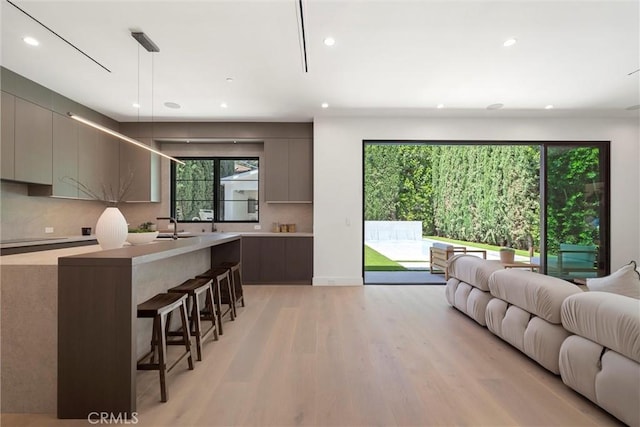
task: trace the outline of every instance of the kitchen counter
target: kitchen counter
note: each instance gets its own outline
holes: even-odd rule
[[[58,266],[58,258],[63,257],[86,254],[88,253],[101,251],[100,245],[94,244],[93,245],[41,251],[7,255],[0,257],[0,265],[3,266],[17,265],[28,266],[40,266],[47,265]]]
[[[139,245],[126,245],[122,248],[69,256],[59,259],[59,265],[114,265],[118,264],[129,265],[143,264],[173,257],[239,240],[241,235],[232,233],[195,233],[177,240],[167,239],[157,239],[150,243]]]
[[[2,256],[0,262],[2,300],[1,305],[1,404],[3,412],[55,414],[67,418],[86,418],[87,413],[96,410],[132,412],[136,408],[135,364],[137,357],[146,351],[150,341],[151,323],[136,318],[136,305],[146,299],[206,271],[213,265],[228,261],[239,262],[241,257],[241,236],[229,233],[204,233],[194,237],[175,240],[161,240],[146,244],[105,251],[96,245],[67,248]]]
[[[95,234],[87,236],[69,236],[47,237],[38,237],[15,239],[0,241],[0,255],[6,255],[24,253],[28,252],[45,251],[64,248],[88,245],[95,245],[97,242]]]
[[[48,251],[66,248],[84,246],[95,246],[97,242],[95,234],[88,236],[77,236],[37,237],[0,241],[0,255],[4,256],[9,255],[35,252],[38,251]],[[287,237],[291,238],[300,237],[313,237],[313,233],[307,232],[301,232],[289,233],[256,231],[257,232],[191,232],[179,233],[181,237],[179,240],[197,238],[209,236],[217,236],[234,235],[250,237]],[[153,242],[162,242],[171,241],[171,238],[161,238]],[[165,234],[170,234],[169,230],[165,230]]]
[[[136,409],[136,361],[147,352],[151,339],[152,323],[150,319],[137,319],[136,308],[138,304],[183,282],[207,271],[211,266],[226,262],[241,262],[241,235],[229,233],[201,233],[188,238],[162,240],[142,245],[128,246],[118,249],[87,253],[58,258],[58,418],[86,419],[90,412],[111,412],[131,415]]]
[[[254,232],[242,232],[236,233],[244,237],[292,237],[290,238],[299,237],[313,237],[313,233],[307,232],[263,232],[258,231]]]

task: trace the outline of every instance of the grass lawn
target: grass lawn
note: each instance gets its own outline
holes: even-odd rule
[[[405,271],[406,269],[396,262],[388,258],[366,245],[364,246],[365,252],[365,271]]]

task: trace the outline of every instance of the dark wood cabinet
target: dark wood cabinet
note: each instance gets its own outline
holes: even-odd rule
[[[243,280],[250,284],[311,284],[313,272],[313,237],[274,237],[242,237],[242,252]]]
[[[279,283],[289,281],[285,274],[286,268],[286,250],[287,238],[261,238],[261,248],[259,260],[260,274],[260,281],[267,283]]]
[[[313,162],[312,143],[311,139],[299,138],[301,139],[274,139],[265,141],[264,145],[265,155],[265,201],[270,202],[311,203],[313,198]]]
[[[52,112],[48,109],[19,98],[15,98],[15,150],[14,154],[15,168],[14,180],[28,183],[52,185]]]
[[[286,242],[285,249],[285,278],[289,281],[311,283],[313,272],[313,238],[285,238]]]
[[[9,93],[1,92],[1,135],[0,139],[1,149],[1,161],[0,170],[2,179],[7,179],[11,180],[15,178],[15,171],[14,167],[15,163],[14,155],[15,145],[15,97]]]

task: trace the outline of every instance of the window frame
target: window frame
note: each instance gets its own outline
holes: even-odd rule
[[[205,161],[213,161],[214,165],[213,169],[214,173],[213,184],[213,207],[214,215],[213,222],[218,223],[259,223],[260,219],[260,211],[259,207],[260,201],[260,158],[257,156],[183,156],[175,158],[184,161],[190,161],[194,160]],[[254,220],[224,220],[220,219],[220,215],[223,210],[219,206],[226,201],[220,199],[220,186],[221,182],[220,165],[221,161],[258,161],[257,194],[257,199],[253,199],[256,207],[257,218]],[[200,224],[209,223],[212,221],[195,221],[188,219],[178,220],[176,214],[176,163],[171,161],[170,180],[170,189],[171,193],[170,202],[170,208],[171,216],[176,219],[178,223],[187,223]]]

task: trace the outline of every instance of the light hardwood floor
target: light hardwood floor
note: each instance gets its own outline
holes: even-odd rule
[[[246,286],[247,307],[240,309],[237,321],[225,323],[224,334],[218,342],[208,342],[203,349],[203,362],[196,362],[195,371],[188,371],[184,362],[168,375],[169,402],[160,403],[157,372],[141,372],[138,377],[138,426],[285,426],[296,425],[319,426],[507,426],[520,425],[543,426],[595,426],[620,425],[615,419],[565,386],[558,377],[550,373],[446,303],[443,286],[387,286],[341,287]],[[28,415],[2,414],[2,426],[65,426],[88,425],[86,420],[58,420],[52,415]]]

